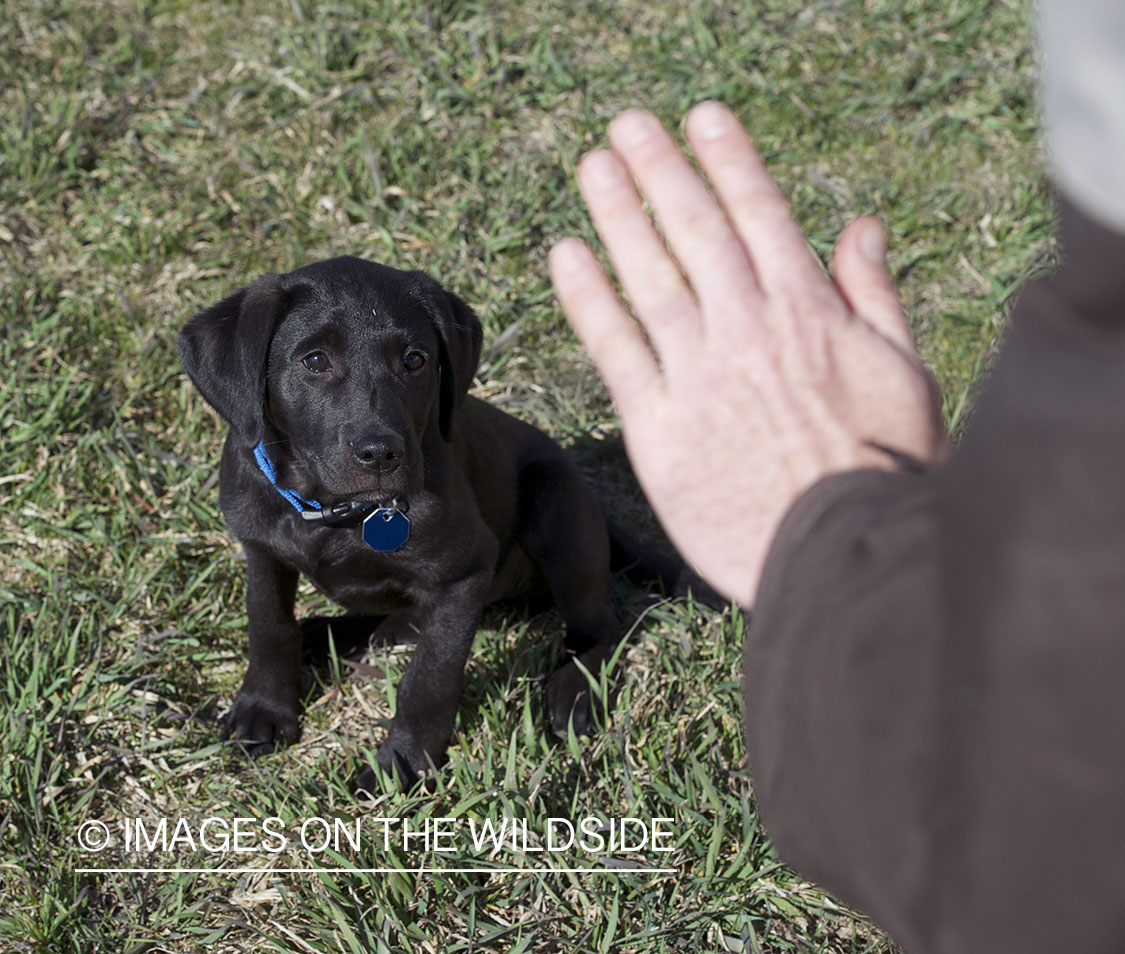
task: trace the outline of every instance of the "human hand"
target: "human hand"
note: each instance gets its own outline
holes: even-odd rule
[[[610,150],[593,151],[577,167],[580,189],[638,322],[630,318],[591,251],[577,239],[565,239],[552,249],[549,270],[563,309],[601,372],[620,413],[626,446],[639,481],[674,545],[718,591],[745,607],[752,604],[768,548],[783,516],[800,494],[825,475],[857,468],[892,468],[893,460],[873,444],[925,461],[936,459],[946,446],[937,391],[917,356],[905,317],[883,262],[885,238],[877,219],[857,219],[842,233],[834,253],[831,278],[824,273],[747,135],[729,109],[707,102],[690,111],[686,136],[714,191],[714,196],[655,117],[641,110],[626,111],[609,126]],[[664,240],[648,218],[630,176],[649,201]]]

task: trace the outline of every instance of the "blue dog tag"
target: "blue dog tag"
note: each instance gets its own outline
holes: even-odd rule
[[[375,509],[364,521],[362,527],[362,539],[374,550],[380,552],[395,551],[405,543],[410,534],[410,522],[406,515],[396,508],[384,508]]]

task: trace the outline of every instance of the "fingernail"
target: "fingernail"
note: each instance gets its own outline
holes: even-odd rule
[[[623,145],[637,145],[651,138],[661,128],[659,122],[653,115],[642,109],[634,108],[626,111],[615,118],[611,124],[612,137]]]
[[[690,120],[693,130],[704,140],[716,139],[727,133],[732,128],[733,118],[727,109],[718,103],[709,101],[696,106],[691,113]]]
[[[588,184],[598,189],[608,189],[618,185],[624,180],[624,171],[619,161],[609,152],[604,149],[589,153],[581,162],[581,171],[583,180]]]
[[[574,238],[569,237],[561,240],[552,247],[549,254],[550,265],[558,273],[571,273],[577,271],[581,262],[581,242]]]
[[[862,256],[872,264],[883,264],[886,252],[886,239],[882,226],[873,223],[866,228],[860,238],[859,246]]]

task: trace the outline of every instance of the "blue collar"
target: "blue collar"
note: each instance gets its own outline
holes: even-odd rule
[[[254,457],[260,470],[279,493],[302,515],[309,510],[318,511],[322,510],[321,504],[315,500],[305,499],[291,489],[282,487],[278,484],[276,471],[265,451],[264,441],[259,443],[254,450]]]
[[[407,503],[393,500],[389,506],[377,506],[371,503],[353,504],[344,500],[325,510],[318,501],[304,498],[291,489],[278,485],[276,470],[267,456],[263,442],[259,442],[253,453],[258,467],[270,483],[298,512],[305,521],[316,522],[323,526],[334,527],[354,526],[362,520],[362,540],[377,552],[391,552],[397,550],[408,540],[410,533],[410,520],[406,517]]]

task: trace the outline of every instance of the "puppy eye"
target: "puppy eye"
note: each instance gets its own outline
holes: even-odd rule
[[[426,359],[424,355],[416,351],[411,351],[403,358],[403,364],[406,370],[411,371],[416,371],[423,367]]]
[[[321,351],[316,351],[304,357],[303,362],[304,366],[311,372],[318,374],[326,372],[332,369],[331,363],[327,355]]]

